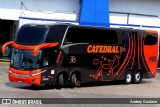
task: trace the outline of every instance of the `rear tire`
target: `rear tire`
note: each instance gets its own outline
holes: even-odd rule
[[[132,83],[133,77],[132,73],[133,72],[129,71],[126,73],[125,80],[125,84],[129,84]]]
[[[80,80],[78,79],[76,74],[74,74],[76,73],[72,74],[71,79],[71,86],[76,87],[80,87]]]
[[[140,71],[136,71],[134,74],[134,79],[133,83],[138,84],[142,81],[141,71],[140,73]]]

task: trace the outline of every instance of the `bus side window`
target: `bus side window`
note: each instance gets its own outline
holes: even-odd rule
[[[61,41],[64,36],[66,30],[66,26],[55,26],[57,25],[53,26],[49,29],[48,35],[47,33],[46,43],[59,42]]]
[[[43,67],[47,67],[55,64],[55,56],[51,54],[44,54],[42,58],[42,65]]]
[[[117,36],[118,34],[117,42],[119,43],[114,42],[117,44],[122,45],[127,45],[128,44],[129,32],[130,31],[127,31],[117,30]],[[116,38],[115,37],[115,39],[116,39]]]
[[[44,67],[49,65],[48,59],[49,58],[45,57],[43,59],[43,65]]]
[[[159,39],[155,36],[157,35],[151,34],[147,34],[145,37],[144,45],[155,45],[157,43],[157,39]]]
[[[71,43],[94,43],[109,44],[118,44],[118,35],[116,31],[117,30],[101,29],[86,28],[84,27],[74,27],[72,28],[73,27],[69,28],[66,38],[65,42],[67,42],[64,44]]]

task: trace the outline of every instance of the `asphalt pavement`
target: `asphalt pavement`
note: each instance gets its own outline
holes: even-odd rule
[[[93,84],[84,84],[79,88],[71,88],[66,86],[60,89],[55,87],[54,85],[49,87],[46,87],[43,85],[35,87],[31,87],[31,85],[19,83],[13,83],[8,81],[8,76],[7,74],[9,65],[7,64],[0,64],[0,98],[63,98],[112,98],[160,98],[160,72],[159,74],[158,72],[156,77],[151,79],[143,79],[142,83],[138,84],[135,84],[125,85],[122,81],[114,82],[99,83]],[[56,104],[52,105],[48,104],[46,105],[44,106],[58,107],[103,107],[108,106],[117,107],[154,107],[159,107],[160,105],[154,104],[155,105],[149,104],[104,104],[100,104],[96,103],[98,104]],[[6,107],[10,106],[14,107],[20,107],[21,105],[2,105],[1,103],[0,107]],[[25,107],[25,106],[30,107],[40,107],[45,105],[23,105]]]

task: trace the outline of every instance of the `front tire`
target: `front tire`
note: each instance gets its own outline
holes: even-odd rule
[[[58,86],[61,87],[64,85],[64,75],[63,74],[59,74],[57,82]]]
[[[132,80],[133,76],[131,71],[128,71],[126,74],[125,79],[125,83],[128,84],[132,83]]]

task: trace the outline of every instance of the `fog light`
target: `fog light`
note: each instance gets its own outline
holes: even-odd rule
[[[32,82],[36,82],[37,79],[33,79]]]

